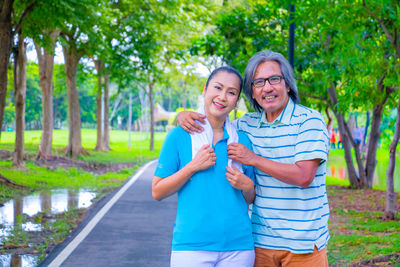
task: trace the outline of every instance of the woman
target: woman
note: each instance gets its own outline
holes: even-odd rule
[[[242,79],[238,71],[230,67],[222,67],[213,71],[209,77],[203,90],[204,102],[204,114],[206,115],[208,128],[202,133],[189,134],[179,126],[171,131],[165,139],[152,185],[153,198],[160,200],[178,191],[178,204],[176,220],[174,225],[172,246],[171,267],[186,266],[220,266],[253,266],[254,260],[254,245],[252,237],[251,223],[248,215],[246,202],[251,203],[255,198],[253,168],[242,165],[228,162],[227,145],[233,142],[240,142],[251,150],[251,144],[248,138],[241,132],[236,132],[227,118],[228,114],[235,108],[242,88]]]

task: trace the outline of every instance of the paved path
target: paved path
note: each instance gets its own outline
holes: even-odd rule
[[[160,202],[153,200],[151,194],[151,184],[156,162],[152,162],[139,170],[135,176],[116,193],[105,200],[100,205],[96,205],[95,210],[77,231],[74,236],[59,246],[42,262],[41,266],[123,266],[158,267],[169,266],[173,222],[175,218],[177,200],[176,196],[170,197]]]

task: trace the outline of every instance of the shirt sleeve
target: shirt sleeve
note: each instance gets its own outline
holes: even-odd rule
[[[178,127],[171,130],[167,135],[164,141],[159,157],[157,166],[154,175],[163,178],[165,178],[175,173],[179,170],[179,158],[178,143],[179,137],[181,133],[179,132]]]
[[[239,125],[239,119],[236,119],[231,122],[235,129],[238,130],[240,129],[238,129]]]
[[[244,132],[240,131],[238,131],[239,141],[239,143],[244,145],[250,150],[253,152],[253,150],[252,145],[250,140]],[[242,165],[243,170],[245,175],[249,177],[255,184],[255,178],[254,167],[252,166]]]
[[[317,159],[321,159],[322,161],[326,161],[328,156],[329,146],[329,141],[328,132],[324,121],[320,113],[314,111],[303,121],[299,129],[295,146],[295,162],[299,161]]]

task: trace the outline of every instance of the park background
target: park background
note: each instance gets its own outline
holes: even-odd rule
[[[327,182],[328,197],[331,211],[328,256],[331,265],[400,264],[400,245],[399,202],[400,178],[396,148],[400,134],[399,103],[400,55],[400,2],[387,0],[361,1],[254,1],[205,0],[195,1],[173,0],[158,1],[120,0],[2,0],[0,36],[0,192],[0,262],[6,266],[35,266],[78,225],[91,204],[116,189],[144,163],[157,157],[167,130],[176,125],[176,113],[185,109],[196,109],[207,76],[214,68],[228,64],[243,72],[249,58],[258,51],[270,49],[286,56],[293,65],[302,104],[322,112],[329,130],[342,138],[340,143],[331,144]],[[232,119],[252,109],[245,100]],[[363,128],[361,144],[354,143],[353,130]]]

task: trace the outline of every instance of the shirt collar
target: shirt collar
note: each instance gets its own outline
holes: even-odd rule
[[[224,124],[224,129],[223,127],[224,131],[223,135],[222,140],[229,139],[229,135],[225,126]]]
[[[292,117],[295,108],[295,104],[291,98],[289,97],[288,103],[287,104],[279,116],[272,122],[268,122],[266,118],[266,114],[264,109],[260,114],[260,118],[259,122],[258,127],[261,127],[262,124],[272,125],[283,124],[290,124],[290,121]]]

